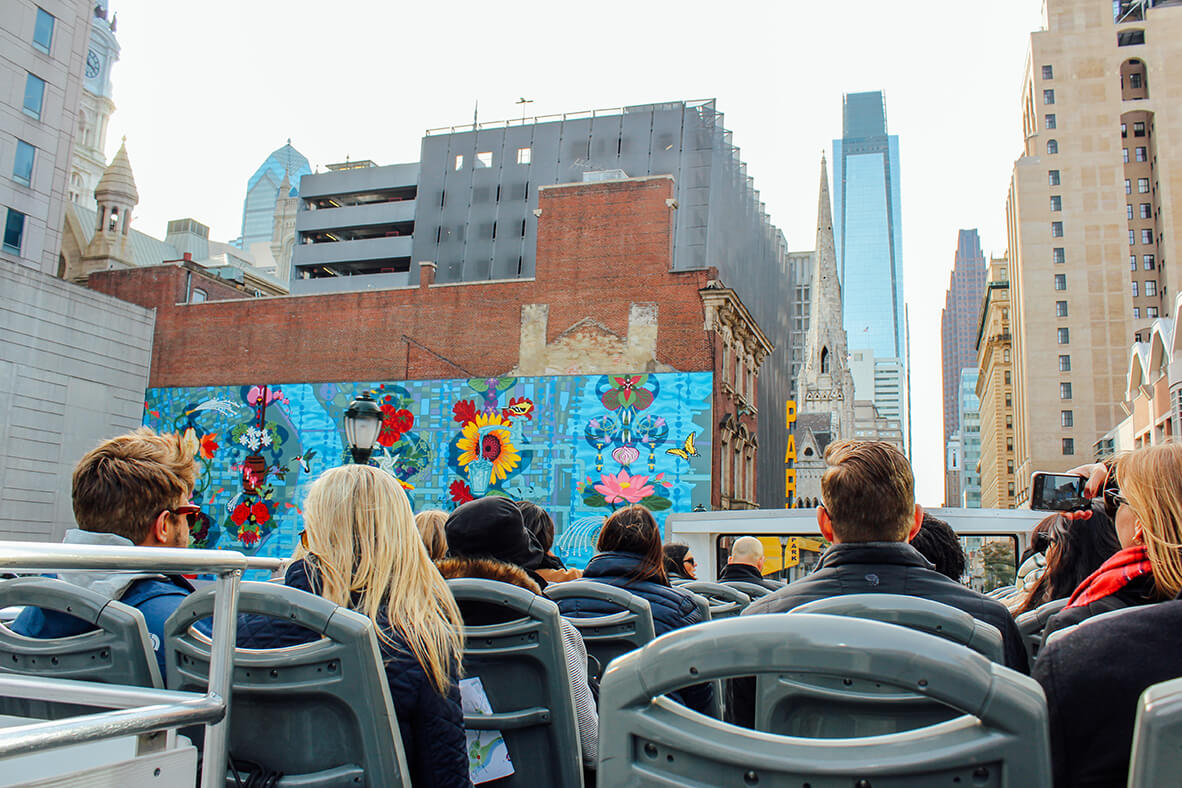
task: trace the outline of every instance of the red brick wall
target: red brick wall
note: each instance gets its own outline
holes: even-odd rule
[[[158,310],[150,386],[236,385],[257,382],[428,379],[499,375],[517,365],[522,304],[549,304],[549,340],[587,316],[625,337],[631,302],[658,304],[657,360],[684,372],[714,370],[711,339],[703,329],[704,313],[698,293],[714,271],[671,272],[673,182],[666,177],[621,182],[565,185],[540,190],[536,280],[422,287],[386,291],[265,298],[220,302],[179,305],[175,282],[157,268],[92,274],[91,287]]]
[[[170,306],[185,302],[188,296],[187,283],[191,278],[191,286],[205,291],[210,301],[247,298],[246,294],[232,286],[211,277],[189,271],[181,262],[134,269],[96,271],[89,276],[87,287],[148,308]]]

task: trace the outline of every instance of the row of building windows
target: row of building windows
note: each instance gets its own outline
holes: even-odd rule
[[[492,168],[494,161],[494,155],[492,151],[476,152],[473,158],[473,169]],[[529,165],[532,161],[532,147],[523,147],[516,150],[516,164],[521,165]],[[454,158],[454,169],[458,171],[464,167],[467,160],[465,154],[456,154]]]
[[[1150,245],[1154,244],[1154,234],[1152,228],[1142,228],[1140,232],[1140,240],[1142,245]],[[1128,229],[1128,237],[1129,245],[1133,247],[1136,243],[1136,229]]]
[[[1144,283],[1143,294],[1148,297],[1152,297],[1157,295],[1157,284],[1155,280],[1145,280]],[[1132,281],[1131,284],[1132,296],[1136,298],[1139,294],[1139,283],[1136,281]]]
[[[1138,121],[1133,123],[1133,137],[1146,137],[1146,129],[1145,122],[1141,121]],[[1128,132],[1126,123],[1121,123],[1121,138],[1127,138]]]
[[[1143,255],[1143,266],[1144,270],[1155,270],[1155,256],[1152,254]],[[1130,271],[1136,271],[1138,266],[1138,258],[1136,254],[1129,255]]]
[[[1136,146],[1134,149],[1134,160],[1137,162],[1147,162],[1147,149],[1143,146]],[[1129,148],[1122,148],[1123,163],[1129,163],[1130,159],[1129,152]]]
[[[0,248],[9,253],[20,255],[27,215],[12,208],[7,208]],[[36,158],[36,147],[23,140],[16,139],[12,179],[16,183],[30,188],[32,184],[34,163]],[[41,119],[44,107],[46,82],[31,72],[27,72],[22,107],[24,114],[37,120]],[[48,55],[51,52],[56,20],[52,14],[38,7],[31,42],[34,48]]]
[[[1150,193],[1150,183],[1148,178],[1137,178],[1137,189],[1138,193]],[[1132,194],[1132,184],[1130,179],[1125,179],[1125,194]]]
[[[1150,306],[1145,308],[1145,317],[1151,319],[1159,317],[1159,308],[1154,306]],[[1133,315],[1134,319],[1140,319],[1142,315],[1142,311],[1140,307],[1135,306],[1133,309]]]
[[[1144,219],[1148,219],[1153,218],[1152,213],[1152,205],[1149,203],[1139,203],[1139,218]],[[1127,219],[1131,220],[1135,218],[1134,213],[1134,206],[1131,204],[1127,204]]]

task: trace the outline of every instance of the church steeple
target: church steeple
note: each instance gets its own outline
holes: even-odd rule
[[[134,266],[130,235],[131,211],[138,204],[139,196],[126,149],[126,137],[110,165],[105,170],[94,192],[98,207],[95,231],[81,257],[81,270],[74,272],[69,278],[78,281],[84,281],[92,271]]]
[[[847,337],[843,325],[842,293],[837,269],[826,159],[822,155],[818,204],[816,244],[810,291],[809,324],[804,351],[805,361],[797,386],[800,412],[829,413],[834,415],[833,438],[852,436],[853,422],[853,380],[848,364]]]

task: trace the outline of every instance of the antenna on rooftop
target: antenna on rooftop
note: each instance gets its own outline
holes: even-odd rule
[[[524,122],[526,115],[526,109],[528,104],[534,101],[521,96],[515,103],[522,106],[522,121]]]

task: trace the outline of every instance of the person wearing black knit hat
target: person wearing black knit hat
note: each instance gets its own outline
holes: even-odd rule
[[[474,578],[509,583],[539,594],[547,583],[537,571],[543,564],[545,553],[538,542],[526,528],[520,511],[514,502],[504,497],[490,496],[465,503],[452,512],[445,525],[448,548],[447,557],[435,563],[445,579]],[[588,682],[587,653],[581,636],[570,622],[560,617],[563,645],[578,719],[583,766],[593,769],[597,759],[598,737],[598,721],[593,692]],[[466,617],[470,614],[461,606],[461,611]]]

